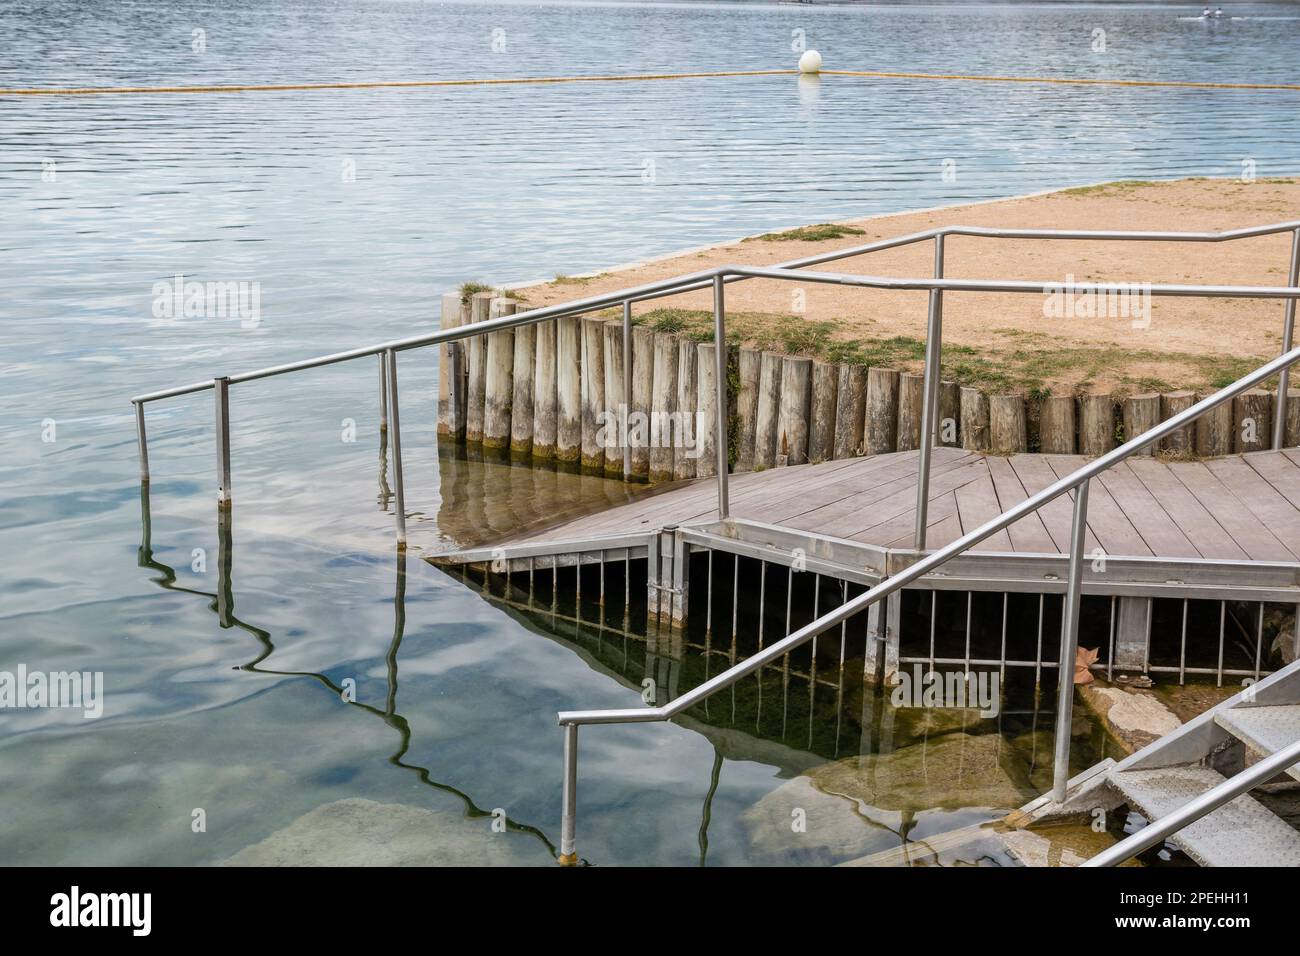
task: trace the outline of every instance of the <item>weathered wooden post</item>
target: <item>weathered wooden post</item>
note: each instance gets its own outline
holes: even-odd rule
[[[834,459],[836,430],[837,396],[839,367],[814,359],[812,366],[810,424],[808,435],[808,460],[815,463]]]
[[[904,372],[900,377],[896,445],[898,451],[916,450],[920,448],[924,397],[924,376],[919,373]]]
[[[1108,393],[1102,394],[1084,394],[1079,397],[1079,453],[1094,458],[1115,448],[1114,406],[1112,396]]]
[[[987,451],[990,446],[990,415],[988,398],[980,389],[973,387],[962,387],[960,391],[961,409],[961,419],[960,436],[963,449],[973,451]]]
[[[605,447],[604,473],[607,477],[619,479],[623,477],[625,435],[622,428],[631,409],[625,406],[625,388],[626,384],[622,338],[623,328],[622,319],[606,321],[603,326],[603,354],[606,425],[609,434],[617,436],[615,441]]]
[[[782,370],[782,354],[763,351],[760,360],[760,370],[755,427],[754,454],[753,466],[755,470],[775,467],[779,451],[778,432],[780,413]]]
[[[1272,416],[1275,404],[1275,395],[1262,389],[1254,388],[1237,395],[1234,401],[1235,450],[1239,452],[1257,451],[1272,448]]]
[[[531,456],[534,436],[536,380],[537,324],[520,326],[514,329],[513,388],[511,415],[510,449],[512,460],[526,460]]]
[[[580,463],[582,444],[582,377],[581,373],[582,345],[579,319],[576,315],[557,318],[557,418],[556,463],[565,467],[577,467]]]
[[[558,414],[557,375],[557,325],[555,320],[547,320],[536,325],[536,353],[534,386],[532,456],[535,464],[540,462],[549,463],[554,460],[556,452]]]
[[[753,349],[740,348],[738,352],[738,374],[737,413],[739,432],[735,470],[748,472],[754,468],[755,458],[756,429],[761,371],[761,354]]]
[[[938,414],[936,424],[936,444],[952,447],[960,447],[960,386],[955,382],[941,380],[938,387]]]
[[[485,378],[485,394],[483,432],[483,451],[497,455],[505,453],[510,446],[513,394],[513,376],[515,345],[515,333],[513,329],[488,333]],[[496,318],[514,314],[517,303],[505,298],[496,298],[491,302],[489,317]]]
[[[867,371],[865,366],[853,364],[841,364],[838,369],[836,419],[834,441],[834,458],[839,459],[854,457],[860,453],[863,441]]]
[[[675,439],[672,424],[677,393],[678,353],[678,340],[676,335],[671,333],[655,333],[654,339],[652,410],[650,429],[650,478],[652,482],[673,480],[674,445]]]
[[[486,389],[487,349],[487,335],[477,335],[467,339],[468,366],[467,375],[467,400],[466,443],[480,447],[483,439]],[[487,321],[490,316],[491,303],[496,296],[493,292],[485,291],[472,294],[470,304],[470,322],[475,324]]]
[[[900,383],[898,370],[871,367],[867,374],[866,400],[864,420],[864,450],[867,455],[897,451],[897,426]]]
[[[1004,455],[1026,452],[1028,447],[1026,409],[1024,397],[1018,395],[998,395],[990,397],[990,425],[992,449],[995,453]]]
[[[633,384],[633,411],[639,420],[630,430],[631,438],[636,439],[632,443],[632,471],[634,476],[648,478],[650,470],[650,437],[649,420],[654,390],[654,369],[655,335],[651,329],[635,325],[632,330],[633,358],[632,380]]]
[[[1161,452],[1188,459],[1194,452],[1195,440],[1194,426],[1189,425],[1170,434],[1161,440],[1160,447]],[[1195,401],[1195,395],[1190,391],[1174,391],[1161,395],[1161,420],[1165,421],[1192,406]]]
[[[673,465],[674,479],[682,480],[696,477],[697,459],[692,456],[700,437],[696,428],[696,411],[698,400],[698,353],[693,340],[682,337],[678,343],[678,364],[676,406],[678,429],[675,442],[676,448]]]
[[[697,416],[696,444],[694,454],[695,476],[700,477],[712,477],[717,475],[717,449],[715,433],[718,412],[716,378],[716,359],[713,342],[702,342],[697,344],[697,396],[696,400]]]
[[[1048,395],[1041,401],[1039,417],[1040,452],[1047,454],[1075,454],[1076,413],[1076,403],[1073,395]]]
[[[1196,448],[1198,456],[1213,457],[1230,454],[1234,446],[1234,402],[1228,401],[1201,415],[1195,422]],[[1200,393],[1197,400],[1202,400],[1212,393]]]
[[[1294,389],[1288,389],[1286,415],[1284,430],[1284,444],[1287,448],[1300,446],[1300,390]]]
[[[580,388],[581,410],[581,465],[584,472],[604,474],[605,450],[598,439],[601,428],[600,421],[606,409],[604,355],[604,320],[590,316],[582,318],[580,323],[581,345],[581,383]]]
[[[1156,427],[1160,422],[1160,396],[1156,392],[1126,397],[1123,404],[1123,413],[1124,436],[1126,442]],[[1153,443],[1135,454],[1153,456],[1156,450]]]
[[[802,464],[808,461],[809,418],[811,402],[811,387],[812,359],[799,356],[785,356],[782,363],[781,393],[780,397],[777,446],[778,450],[778,464]]]
[[[439,349],[439,406],[437,432],[440,443],[464,441],[466,427],[464,385],[464,352],[461,341],[442,344]],[[459,291],[442,295],[440,329],[444,331],[459,327],[463,322],[464,307]],[[387,411],[385,407],[384,418],[386,423]]]

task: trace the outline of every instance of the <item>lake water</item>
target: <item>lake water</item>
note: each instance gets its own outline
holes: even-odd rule
[[[432,809],[449,835],[478,836],[497,807],[524,828],[506,837],[520,862],[546,862],[559,831],[560,709],[635,705],[639,695],[547,631],[413,557],[398,579],[390,516],[376,502],[377,426],[373,360],[237,387],[234,392],[235,627],[223,628],[213,610],[218,550],[210,395],[151,408],[150,548],[144,554],[131,395],[435,328],[440,293],[470,279],[499,283],[583,272],[772,228],[1000,196],[1108,179],[1239,175],[1249,159],[1260,177],[1300,174],[1300,116],[1295,93],[977,84],[784,76],[630,83],[196,95],[0,97],[0,669],[104,671],[106,704],[97,721],[59,710],[0,710],[0,863],[217,863],[325,803],[355,797]],[[1188,22],[1196,6],[991,5],[807,6],[300,2],[0,2],[0,87],[269,83],[790,68],[798,30],[832,68],[1294,84],[1300,24],[1294,5],[1232,4],[1229,22]],[[711,799],[707,863],[760,859],[741,818],[792,772],[781,760],[731,756],[701,730],[674,725],[602,729],[585,740],[579,848],[592,863],[699,863],[702,802]],[[433,440],[437,365],[431,352],[402,357],[403,432],[413,547],[427,551],[480,531],[447,503]],[[172,317],[156,307],[155,284],[178,275],[197,281],[257,283],[258,319]],[[466,487],[491,511],[526,520],[626,491],[558,481],[505,508],[503,482],[478,474]],[[405,581],[403,638],[394,651],[394,588]],[[400,702],[390,706],[394,662],[400,664]],[[357,704],[338,698],[350,679]]]

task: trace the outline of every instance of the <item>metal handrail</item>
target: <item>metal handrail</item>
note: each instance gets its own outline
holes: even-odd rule
[[[1203,793],[1168,815],[1151,822],[1135,833],[1082,863],[1082,867],[1109,867],[1117,865],[1161,842],[1171,835],[1209,814],[1233,799],[1300,763],[1300,740],[1282,749]]]
[[[657,722],[667,720],[783,656],[809,640],[862,611],[1071,490],[1075,490],[1068,581],[1058,665],[1058,696],[1053,797],[1058,803],[1065,799],[1073,691],[1073,663],[1077,640],[1089,480],[1142,449],[1194,422],[1200,416],[1300,361],[1300,347],[1274,359],[1153,428],[1079,468],[943,548],[934,551],[851,600],[661,707],[560,712],[557,719],[565,732],[561,862],[576,862],[577,727],[589,724]],[[1300,288],[1283,289],[1283,297],[1300,298]],[[927,282],[955,280],[907,280],[925,289]],[[1031,291],[1017,286],[1006,291]]]

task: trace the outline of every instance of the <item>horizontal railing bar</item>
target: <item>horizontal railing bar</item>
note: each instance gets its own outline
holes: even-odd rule
[[[640,302],[707,288],[719,273],[727,282],[759,277],[781,278],[738,267],[730,267],[694,273],[554,306],[546,307],[423,336],[414,336],[230,376],[231,385],[380,354],[391,348],[400,351],[459,339],[608,307],[627,301]],[[941,227],[840,250],[835,250],[780,263],[767,269],[792,270],[921,242],[940,236],[957,235],[975,237],[1015,239],[1218,242],[1281,233],[1300,228],[1300,220],[1216,233],[1040,230],[997,229],[985,227],[953,226]],[[1029,288],[1009,289],[912,284],[922,282],[956,282],[973,280],[887,280],[879,277],[844,277],[843,284],[902,289],[940,289],[960,291],[1042,291],[1044,283],[1028,283]],[[212,389],[210,380],[135,396],[131,402],[141,404]],[[1160,288],[1189,290],[1158,293],[1169,295],[1201,295],[1235,297],[1223,290],[1235,287],[1205,287],[1222,291],[1197,293],[1192,286]],[[1236,297],[1259,298],[1293,298],[1287,295],[1248,293]],[[1105,283],[1076,283],[1074,288],[1109,288]],[[834,281],[811,278],[807,281]]]
[[[1300,761],[1300,741],[1295,741],[1285,748],[1263,759],[1200,795],[1173,812],[1150,823],[1130,836],[1081,864],[1085,867],[1113,867],[1163,841],[1169,836],[1209,814],[1233,799],[1289,769]]]
[[[1300,347],[1275,358],[1225,388],[1200,401],[1148,431],[1088,463],[944,547],[923,558],[734,667],[697,686],[668,705],[655,708],[609,711],[569,711],[558,714],[560,724],[583,724],[664,721],[772,662],[816,635],[822,633],[932,571],[954,557],[1169,434],[1300,360]]]

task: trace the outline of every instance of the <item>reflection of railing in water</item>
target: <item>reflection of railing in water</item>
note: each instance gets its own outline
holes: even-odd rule
[[[177,583],[176,569],[155,559],[152,548],[149,483],[141,483],[142,540],[138,553],[138,566],[160,572],[164,576],[153,580],[162,588],[211,599],[211,606],[223,628],[237,627],[246,631],[261,645],[261,650],[253,659],[238,668],[243,671],[273,676],[309,678],[324,686],[344,703],[378,717],[400,734],[400,746],[388,759],[394,766],[414,772],[424,785],[456,797],[463,803],[466,817],[471,819],[490,818],[493,812],[482,808],[466,793],[451,785],[434,780],[429,769],[403,760],[411,746],[412,733],[408,721],[397,712],[398,654],[405,630],[406,552],[397,551],[394,598],[394,632],[386,654],[387,686],[383,709],[346,697],[343,688],[319,672],[277,670],[259,666],[276,651],[270,633],[234,616],[233,563],[233,514],[230,508],[218,509],[219,568],[218,587],[215,593],[185,587]],[[558,850],[541,829],[506,818],[507,830],[537,838],[553,857]]]

